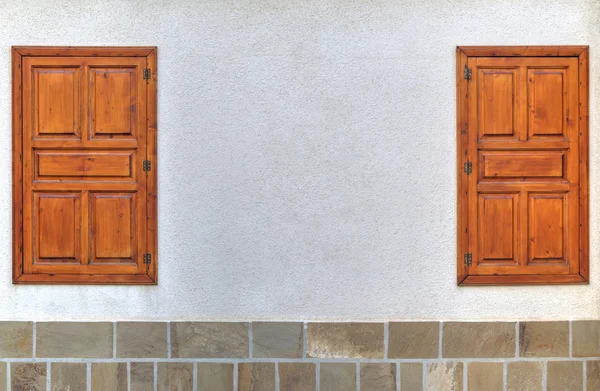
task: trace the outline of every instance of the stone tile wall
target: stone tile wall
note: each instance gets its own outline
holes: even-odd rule
[[[364,323],[240,322],[232,323],[198,322],[0,322],[0,391],[127,391],[275,391],[279,390],[344,391],[455,390],[459,391],[600,390],[600,321],[557,321],[553,322],[410,322]]]

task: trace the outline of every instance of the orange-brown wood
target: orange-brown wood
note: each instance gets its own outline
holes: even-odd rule
[[[14,283],[156,284],[156,203],[147,202],[150,193],[155,201],[156,187],[156,79],[144,80],[144,69],[148,67],[156,75],[156,48],[13,48],[13,172],[15,217],[13,279]],[[143,171],[144,160],[149,160],[155,170]],[[152,254],[151,264],[144,263],[144,254]]]
[[[463,285],[585,283],[589,280],[588,257],[588,206],[587,47],[458,47],[457,52],[457,115],[460,131],[458,135],[458,284]],[[468,175],[463,169],[465,155],[472,165],[472,174]],[[464,63],[473,71],[471,81],[463,77]],[[472,265],[464,265],[465,253],[471,254]]]

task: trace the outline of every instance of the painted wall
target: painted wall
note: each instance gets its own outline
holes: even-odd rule
[[[0,181],[6,185],[0,189],[0,319],[348,319],[507,319],[598,318],[600,305],[599,206],[600,187],[599,120],[600,3],[592,0],[529,1],[489,0],[373,0],[300,0],[110,1],[6,0],[0,4]],[[10,45],[158,45],[159,57],[159,285],[155,287],[13,286],[10,281],[11,237],[11,162],[10,49]],[[591,48],[591,286],[463,288],[455,287],[455,46],[463,44],[589,44]]]

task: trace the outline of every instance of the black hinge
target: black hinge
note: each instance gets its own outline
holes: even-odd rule
[[[471,266],[472,264],[472,254],[470,253],[465,253],[464,256],[464,264],[467,266]]]
[[[148,160],[144,160],[143,165],[143,170],[146,171],[150,171],[151,169],[151,162]]]
[[[465,162],[464,165],[464,172],[468,175],[470,175],[472,172],[472,163],[470,162]]]
[[[469,81],[472,79],[472,70],[466,66],[465,65],[464,72],[464,78]]]
[[[151,70],[149,68],[145,68],[143,72],[143,76],[144,80],[150,80],[151,76]]]
[[[147,265],[149,265],[151,262],[151,254],[147,253],[145,253],[143,257],[143,263]]]

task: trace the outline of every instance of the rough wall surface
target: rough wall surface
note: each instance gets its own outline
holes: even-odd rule
[[[240,0],[172,1],[21,1],[0,3],[0,181],[6,185],[0,189],[0,319],[213,319],[223,320],[246,319],[571,319],[599,317],[600,292],[598,195],[599,191],[599,62],[600,38],[597,27],[600,5],[593,0],[528,1],[455,0],[293,1]],[[155,287],[13,286],[10,281],[11,237],[11,164],[10,49],[14,45],[157,45],[159,49],[159,285]],[[455,46],[470,44],[587,44],[591,45],[591,286],[458,288],[455,284]]]

